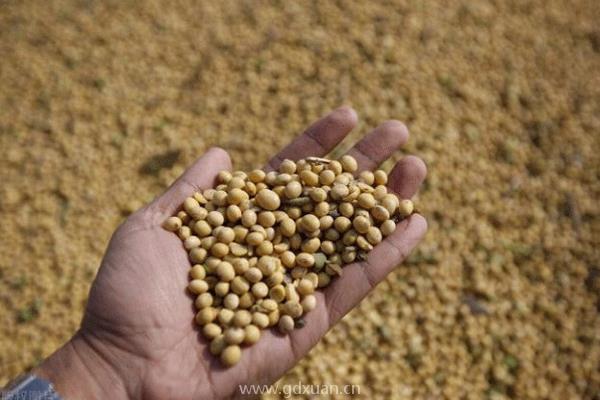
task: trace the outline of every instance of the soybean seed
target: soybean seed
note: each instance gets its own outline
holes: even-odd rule
[[[207,307],[202,309],[196,314],[196,321],[199,325],[203,326],[213,321],[217,316],[217,312],[215,308],[211,307]]]
[[[245,173],[241,172],[236,175],[234,175],[231,180],[227,183],[227,188],[231,190],[243,188],[245,185],[244,176],[245,178]]]
[[[291,251],[285,251],[280,255],[280,259],[283,265],[288,268],[293,268],[295,264],[295,260],[296,258],[295,254]]]
[[[195,209],[200,207],[200,205],[198,201],[193,197],[189,197],[184,200],[183,205],[183,209],[187,212],[185,213],[191,214],[191,211]]]
[[[251,182],[255,183],[255,184],[263,181],[266,175],[264,171],[259,169],[257,169],[252,171],[248,174],[248,178],[249,178]]]
[[[195,247],[200,247],[200,238],[197,236],[190,236],[190,237],[186,239],[183,243],[183,247],[184,247],[188,250],[190,250],[194,248]]]
[[[249,268],[249,263],[248,259],[244,258],[236,258],[232,260],[231,261],[231,265],[232,264],[236,273],[236,274],[241,275],[245,273]]]
[[[339,161],[335,160],[331,160],[327,166],[327,170],[328,169],[332,171],[337,175],[341,174],[343,170],[342,165]]]
[[[230,287],[231,287],[231,291],[239,296],[243,295],[244,293],[248,292],[248,291],[250,287],[249,283],[244,277],[240,276],[235,276],[231,282]]]
[[[232,320],[235,313],[233,310],[227,308],[223,308],[219,310],[217,317],[218,321],[224,326],[226,326],[230,325]]]
[[[314,287],[312,281],[306,278],[304,278],[299,281],[298,285],[297,290],[303,296],[314,293]]]
[[[289,159],[284,159],[286,160],[283,160],[279,167],[279,172],[288,174],[292,174],[296,172],[296,163],[293,161]]]
[[[226,206],[227,204],[227,192],[222,188],[220,189],[215,191],[212,201],[212,205],[215,205],[220,207],[222,206]]]
[[[295,279],[300,279],[306,275],[307,271],[307,269],[303,267],[298,266],[293,268],[290,273],[292,278]],[[295,287],[287,285],[286,289],[288,290],[292,289]]]
[[[225,184],[231,180],[232,176],[231,172],[230,172],[226,170],[223,170],[219,172],[217,176],[218,182],[222,183],[226,183]]]
[[[279,225],[280,231],[283,236],[288,237],[292,236],[296,231],[296,224],[294,220],[288,217],[282,220]]]
[[[253,325],[248,325],[244,327],[245,335],[243,343],[249,345],[256,344],[259,340],[261,335],[260,330],[257,326]]]
[[[220,359],[222,363],[226,366],[232,366],[236,364],[240,361],[241,357],[241,350],[239,346],[235,345],[231,345],[224,348],[221,354]]]
[[[234,241],[238,242],[239,243],[243,243],[249,231],[246,227],[239,225],[238,225],[233,228],[234,232]]]
[[[212,322],[205,325],[204,324],[203,330],[203,334],[207,339],[211,340],[215,338],[220,335],[221,335],[222,331],[221,327],[220,326]]]
[[[196,247],[191,250],[189,254],[190,260],[195,263],[200,263],[204,262],[207,256],[207,252],[204,248],[198,247]]]
[[[409,216],[413,213],[414,207],[413,203],[411,200],[405,199],[401,201],[400,202],[398,208],[398,212],[400,216],[404,217],[408,217]]]
[[[331,280],[331,279],[330,275],[324,272],[322,272],[318,274],[319,281],[318,282],[318,288],[320,288],[327,287],[329,284]]]
[[[242,309],[235,312],[232,321],[233,325],[239,327],[244,327],[250,324],[252,319],[252,316],[250,312],[246,310]]]
[[[247,247],[234,242],[233,242],[229,244],[230,252],[232,254],[235,256],[242,256],[246,255],[248,251]]]
[[[228,293],[225,297],[223,301],[223,305],[228,309],[233,310],[237,309],[239,305],[239,296],[233,293]]]
[[[276,285],[271,288],[269,294],[270,298],[278,302],[282,302],[285,298],[286,295],[284,286],[279,284],[280,285]]]
[[[267,189],[261,189],[257,194],[255,198],[257,205],[267,210],[271,210],[272,211],[277,209],[280,205],[280,198],[276,193],[271,190]]]
[[[386,220],[381,224],[380,229],[383,236],[386,237],[390,235],[395,231],[396,225],[394,221],[390,220]]]
[[[256,301],[256,299],[251,292],[247,292],[240,296],[239,305],[237,306],[241,309],[247,309],[251,307]]]
[[[328,169],[321,171],[319,175],[319,181],[321,185],[326,186],[330,186],[334,181],[336,176],[335,172],[329,169]]]
[[[372,185],[374,181],[374,175],[371,171],[365,170],[366,171],[362,171],[359,175],[360,180],[368,185]]]
[[[267,314],[260,312],[254,312],[252,315],[252,323],[262,329],[266,328],[269,324],[269,318]]]
[[[211,227],[207,221],[201,220],[202,221],[197,221],[193,226],[193,230],[198,236],[202,238],[207,236],[212,232],[212,228]]]
[[[262,279],[263,275],[260,269],[256,267],[251,267],[244,273],[244,277],[250,282],[252,283],[256,283],[260,281]]]
[[[227,346],[227,344],[224,339],[224,335],[221,334],[213,339],[210,344],[209,349],[210,353],[216,356],[221,354],[223,351]]]
[[[291,181],[286,184],[286,185],[284,189],[284,194],[287,199],[295,199],[299,197],[301,195],[302,191],[302,186],[300,182],[296,181]]]
[[[309,197],[315,202],[322,202],[326,200],[327,198],[327,192],[323,189],[319,187],[316,187],[309,192]]]
[[[257,298],[263,298],[267,296],[269,292],[268,286],[264,283],[262,282],[258,282],[253,285],[251,290],[252,290],[253,295]]]
[[[255,225],[257,221],[257,215],[255,211],[248,209],[243,212],[242,215],[241,219],[242,223],[245,227],[249,228]]]
[[[313,211],[315,216],[316,216],[320,218],[326,216],[328,216],[329,210],[330,212],[330,207],[329,203],[325,201],[321,201],[321,202],[315,205]]]
[[[217,241],[216,237],[212,236],[210,236],[203,238],[201,241],[201,247],[206,250],[210,250],[214,244],[215,245],[217,242]]]
[[[214,289],[215,294],[221,298],[226,296],[229,292],[230,288],[230,284],[227,282],[219,282],[215,284]]]
[[[211,248],[211,254],[216,257],[221,258],[222,258],[229,253],[229,247],[227,244],[221,243],[215,243]]]
[[[375,245],[376,245],[382,241],[382,234],[380,230],[376,227],[371,226],[373,227],[369,227],[368,232],[367,230],[366,238],[370,244]]]
[[[319,229],[320,225],[320,223],[319,219],[315,216],[311,214],[309,214],[302,217],[300,224],[302,229],[306,232],[313,232]]]
[[[283,333],[286,334],[294,330],[294,320],[291,316],[287,315],[283,315],[279,320],[278,325],[279,330]]]
[[[215,227],[220,226],[224,223],[224,219],[223,214],[217,211],[212,211],[210,212],[209,212],[206,218],[206,220],[211,226]]]
[[[353,216],[354,212],[354,208],[351,202],[343,202],[338,205],[338,210],[341,215],[345,217],[350,218]]]
[[[301,250],[304,252],[311,254],[315,253],[320,247],[321,242],[319,238],[312,238],[304,241],[301,246]]]
[[[233,267],[229,262],[224,261],[220,263],[219,264],[216,271],[216,272],[220,279],[225,282],[228,282],[234,279],[235,275],[235,271]]]
[[[181,226],[178,231],[178,235],[181,240],[185,240],[186,239],[190,236],[192,232],[190,227],[188,226]]]
[[[319,176],[315,173],[311,171],[307,170],[305,170],[300,172],[299,176],[301,180],[305,185],[310,186],[317,186],[319,182]]]
[[[203,280],[205,278],[206,274],[206,270],[204,266],[199,264],[195,264],[190,270],[190,277],[193,279]]]
[[[368,242],[366,238],[362,236],[358,236],[356,240],[356,243],[360,249],[367,251],[368,251],[372,250],[373,246]]]
[[[349,192],[348,188],[345,184],[339,183],[338,184],[334,184],[330,192],[331,197],[335,200],[341,200],[347,196],[348,196]]]
[[[342,216],[335,218],[334,222],[334,226],[337,232],[342,233],[346,232],[352,225],[352,223],[349,218]]]
[[[251,245],[253,246],[257,246],[261,244],[264,240],[266,236],[262,233],[258,232],[250,232],[246,237],[246,242]]]
[[[266,228],[269,227],[273,226],[275,224],[276,220],[274,213],[270,211],[263,211],[258,214],[257,221],[260,225]]]
[[[228,244],[232,242],[235,238],[235,233],[233,229],[229,227],[220,227],[220,228],[217,235],[217,240],[222,243]]]
[[[366,233],[371,225],[369,219],[363,216],[356,216],[353,221],[352,224],[355,230],[360,233]]]
[[[245,332],[243,328],[239,327],[237,327],[231,326],[233,327],[229,327],[224,331],[224,335],[225,341],[229,344],[239,344],[243,342],[245,336]]]
[[[178,230],[182,227],[183,223],[181,219],[177,217],[170,217],[163,223],[163,227],[167,230],[174,232]]]
[[[353,173],[354,172],[358,169],[358,165],[356,159],[349,155],[345,155],[341,157],[340,162],[344,171],[347,172]]]
[[[267,278],[266,283],[269,288],[278,285],[282,283],[284,279],[284,276],[282,272],[276,271]]]
[[[311,311],[316,308],[317,302],[317,300],[315,296],[311,294],[309,294],[302,299],[301,304],[302,308],[305,313]]]
[[[376,170],[374,173],[374,184],[377,185],[386,185],[388,181],[388,176],[386,172],[382,170]]]
[[[318,271],[319,270],[325,265],[327,258],[324,253],[319,253],[321,252],[317,253],[316,253],[313,255],[314,259],[314,269]]]
[[[355,261],[356,257],[356,251],[354,250],[345,250],[342,254],[342,261],[345,263],[351,263]]]
[[[328,215],[326,215],[319,218],[320,228],[321,231],[325,231],[332,227],[333,225],[334,220],[332,216]]]
[[[318,286],[318,277],[317,273],[313,272],[309,272],[311,273],[307,273],[305,277],[306,279],[310,280],[315,288]]]
[[[265,299],[261,302],[261,306],[267,311],[270,312],[274,311],[278,309],[278,303],[271,299]]]
[[[376,203],[375,199],[372,194],[368,193],[362,193],[358,196],[357,201],[359,206],[367,210],[369,210],[374,207]]]
[[[247,200],[249,196],[248,195],[245,191],[239,188],[234,188],[232,189],[231,189],[227,196],[227,202],[231,205],[237,205],[241,203],[242,201]]]
[[[190,282],[188,286],[189,291],[195,294],[201,294],[207,292],[209,288],[208,284],[205,280],[201,279],[195,279],[191,281]]]
[[[273,326],[277,324],[280,318],[280,311],[277,309],[268,314],[269,322],[269,327]]]
[[[296,265],[297,265],[301,267],[308,268],[313,266],[315,262],[314,256],[312,254],[306,253],[302,252],[304,253],[299,253],[296,257],[295,261]]]
[[[266,240],[260,244],[256,247],[256,252],[259,256],[263,256],[271,254],[273,254],[273,243],[270,242]]]
[[[201,294],[196,298],[195,303],[194,302],[196,308],[200,310],[201,309],[211,306],[213,303],[213,298],[211,294],[207,292]]]
[[[380,205],[377,205],[371,209],[371,214],[373,218],[377,221],[382,222],[389,220],[390,214],[388,210],[384,207]]]
[[[393,215],[396,210],[398,207],[399,203],[398,199],[395,195],[391,194],[386,194],[381,198],[380,202],[382,206],[386,208],[390,215]]]
[[[297,318],[301,316],[303,311],[302,307],[298,301],[287,301],[282,307],[281,311],[285,314],[290,316],[293,318]]]

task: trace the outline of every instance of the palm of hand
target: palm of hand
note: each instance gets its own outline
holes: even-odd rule
[[[351,309],[411,251],[426,230],[426,222],[420,215],[414,215],[400,224],[392,235],[370,253],[368,260],[345,267],[344,274],[322,293],[317,293],[318,307],[307,315],[305,327],[284,336],[270,330],[264,331],[258,344],[244,350],[241,362],[227,370],[208,352],[207,343],[194,323],[193,299],[186,291],[190,263],[178,237],[162,229],[161,224],[187,196],[197,189],[211,187],[217,172],[230,166],[228,155],[220,149],[212,149],[184,174],[164,195],[131,216],[114,234],[91,292],[80,333],[120,375],[130,397],[157,398],[223,398],[239,393],[238,385],[273,382],[310,350],[333,324]],[[282,159],[324,154],[345,136],[356,123],[354,112],[343,107],[316,123],[272,160],[268,167],[276,167]],[[388,122],[375,129],[349,152],[359,160],[360,169],[372,169],[408,139],[405,128],[397,122]],[[424,163],[415,157],[407,157],[398,163],[390,175],[389,187],[402,197],[412,197],[425,175]]]

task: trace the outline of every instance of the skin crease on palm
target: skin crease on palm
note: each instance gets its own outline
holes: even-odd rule
[[[427,223],[421,215],[415,214],[398,224],[395,232],[370,252],[366,261],[345,266],[343,275],[323,291],[317,293],[318,307],[306,315],[304,327],[284,336],[272,330],[264,330],[258,344],[243,349],[241,362],[230,368],[224,368],[208,351],[208,344],[194,322],[193,298],[186,291],[190,262],[179,238],[161,227],[162,222],[174,212],[187,196],[199,189],[213,187],[216,175],[221,170],[232,168],[228,153],[219,148],[211,148],[201,157],[161,196],[129,217],[114,233],[92,287],[81,328],[69,342],[46,360],[34,372],[49,379],[66,398],[101,398],[188,399],[227,398],[239,395],[239,385],[272,383],[298,362],[338,320],[354,307],[410,253],[427,231]],[[309,156],[325,156],[357,125],[357,114],[349,107],[340,107],[315,123],[272,159],[265,168],[274,170],[283,159],[297,159]],[[348,153],[358,160],[359,170],[375,168],[408,140],[408,130],[398,121],[387,121],[376,128],[356,144]],[[388,187],[401,198],[410,198],[416,193],[426,174],[425,164],[418,157],[408,156],[398,162],[390,173]]]

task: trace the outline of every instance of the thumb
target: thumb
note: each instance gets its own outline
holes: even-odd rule
[[[149,208],[159,212],[165,216],[172,215],[183,202],[185,198],[190,196],[197,191],[214,187],[215,179],[219,171],[231,169],[231,161],[229,155],[224,149],[217,147],[211,147],[206,153],[199,158],[161,195],[150,204]]]

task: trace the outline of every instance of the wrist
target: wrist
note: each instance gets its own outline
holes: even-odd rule
[[[89,341],[93,340],[79,333],[74,336],[65,345],[54,353],[33,370],[32,373],[47,380],[52,384],[59,395],[66,400],[75,399],[101,399],[108,398],[117,400],[129,398],[124,378],[118,372],[114,365],[110,363],[94,344]]]

